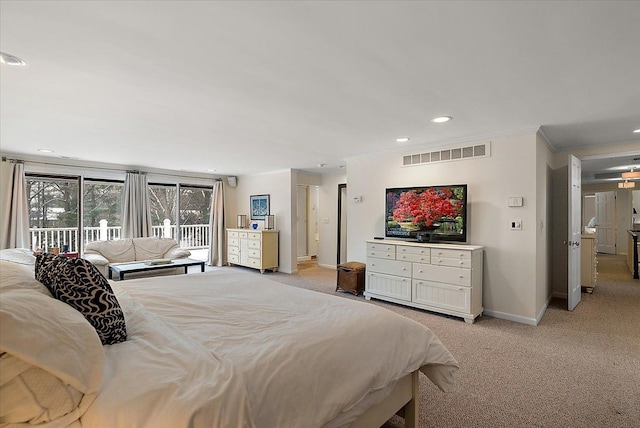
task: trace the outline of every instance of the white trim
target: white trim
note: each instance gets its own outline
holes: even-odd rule
[[[541,309],[536,317],[536,325],[538,325],[541,321],[546,311],[547,310],[553,296],[551,296],[553,295],[549,296],[547,300]]]
[[[490,316],[496,318],[503,319],[524,324],[535,326],[538,324],[535,318],[524,317],[517,315],[495,311],[485,310],[483,311],[483,315]]]
[[[318,263],[318,267],[320,267],[335,270],[337,269],[337,266],[335,265],[324,264]]]

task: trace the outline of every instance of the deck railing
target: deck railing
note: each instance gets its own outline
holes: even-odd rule
[[[79,252],[79,242],[85,243],[101,240],[116,240],[121,239],[121,226],[108,226],[105,221],[98,227],[82,227],[82,240],[78,239],[78,228],[71,227],[55,228],[30,228],[32,248],[40,248],[45,251],[49,251],[52,247],[57,247],[62,250],[64,246],[68,246],[68,252]],[[176,239],[182,248],[189,249],[199,249],[208,248],[210,236],[209,224],[183,225],[179,226],[166,224],[152,226],[152,236]]]

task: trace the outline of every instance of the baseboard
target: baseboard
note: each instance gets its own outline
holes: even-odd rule
[[[333,270],[337,269],[337,266],[335,265],[331,265],[318,263],[318,267],[326,268],[329,269],[333,269]]]
[[[486,309],[483,311],[483,315],[490,316],[496,318],[503,319],[524,324],[536,326],[537,322],[535,318],[524,317],[512,314],[495,311],[487,310]]]
[[[547,310],[552,298],[553,298],[553,295],[550,295],[547,300],[541,309],[536,317],[536,325],[538,325],[542,319],[543,316],[546,311]]]

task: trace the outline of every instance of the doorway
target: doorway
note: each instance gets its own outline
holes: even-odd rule
[[[346,219],[347,211],[347,207],[346,203],[347,199],[347,184],[338,184],[338,213],[337,217],[338,221],[337,228],[337,265],[339,265],[347,262],[347,223]]]
[[[297,230],[297,259],[299,267],[301,262],[316,262],[320,237],[319,236],[318,214],[319,210],[319,186],[305,185],[297,185],[297,192],[296,224]]]

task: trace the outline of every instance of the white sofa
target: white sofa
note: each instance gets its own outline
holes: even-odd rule
[[[181,249],[175,240],[167,238],[146,237],[144,238],[132,238],[108,241],[96,241],[87,243],[85,247],[83,258],[91,262],[107,277],[110,264],[135,262],[162,259],[169,259],[173,260],[178,259],[185,258],[191,255],[190,251]],[[131,276],[138,276],[161,275],[184,273],[184,268],[176,268],[140,273],[139,275],[131,274]]]

